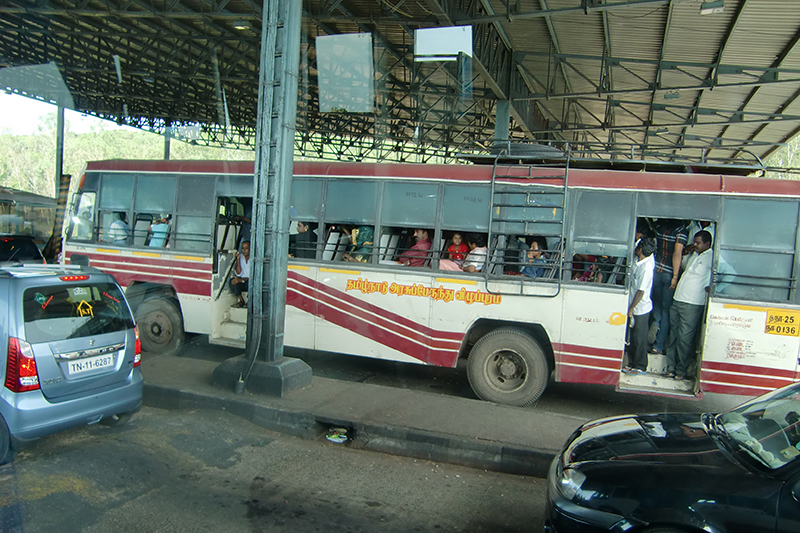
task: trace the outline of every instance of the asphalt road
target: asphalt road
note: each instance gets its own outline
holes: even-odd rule
[[[273,433],[224,412],[198,411],[165,411],[145,407],[125,427],[88,426],[48,437],[20,453],[14,463],[0,468],[0,530],[5,533],[70,532],[146,533],[151,532],[297,532],[337,531],[353,533],[371,532],[446,532],[505,533],[541,530],[545,490],[545,480],[497,473],[351,449],[345,444],[334,444],[324,440],[306,441]]]
[[[597,418],[631,413],[660,412],[719,412],[727,410],[746,401],[749,397],[706,393],[700,400],[616,392],[614,386],[561,383],[551,381],[541,399],[528,409],[544,410],[548,412],[592,418]],[[477,398],[471,390],[463,363],[454,369],[395,362],[331,353],[325,353],[287,348],[286,355],[303,359],[312,367],[313,374],[321,377],[374,384],[469,398]],[[208,344],[207,336],[192,335],[180,355],[184,357],[221,361],[241,355],[243,350]]]

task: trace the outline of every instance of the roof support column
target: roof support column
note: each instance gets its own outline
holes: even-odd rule
[[[293,168],[293,145],[296,116],[302,3],[295,0],[265,0],[263,4],[256,145],[253,226],[251,248],[251,275],[249,280],[248,323],[245,358],[231,358],[215,369],[214,382],[220,384],[233,384],[236,392],[248,391],[282,397],[292,391],[311,385],[312,370],[303,360],[283,357],[284,325],[287,282],[289,218],[291,183]]]
[[[496,105],[495,116],[495,124],[494,141],[503,141],[508,140],[509,136],[510,120],[510,104],[509,100],[498,100]]]

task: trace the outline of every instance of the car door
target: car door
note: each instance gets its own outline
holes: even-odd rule
[[[778,508],[777,533],[795,533],[800,531],[800,473],[796,473],[784,484],[779,497]],[[800,461],[795,459],[796,462]]]

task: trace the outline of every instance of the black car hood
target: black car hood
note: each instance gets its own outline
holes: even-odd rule
[[[708,435],[699,414],[675,414],[635,415],[597,420],[581,427],[574,433],[565,450],[562,459],[565,464],[593,461],[627,461],[632,462],[713,466],[730,463],[718,446],[716,441]]]

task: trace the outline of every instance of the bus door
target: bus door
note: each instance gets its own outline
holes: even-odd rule
[[[213,265],[212,286],[209,342],[229,346],[244,347],[246,339],[247,317],[247,308],[240,308],[236,306],[238,299],[232,292],[230,282],[235,273],[236,253],[243,238],[249,238],[242,234],[243,222],[246,214],[244,203],[250,198],[225,196],[217,198],[213,245]]]
[[[726,198],[723,219],[717,231],[717,241],[714,245],[715,264],[707,315],[699,384],[704,391],[755,396],[798,380],[798,355],[800,351],[800,308],[794,280],[798,268],[796,255],[798,204],[796,199]]]
[[[710,222],[709,227],[714,232],[721,215],[721,198],[716,195],[692,195],[676,193],[650,192],[638,192],[636,202],[636,214],[637,226],[643,231],[644,235],[654,237],[658,228],[668,226],[687,226],[687,245],[695,233],[692,222],[697,221],[697,229],[701,228],[698,221]],[[696,366],[688,371],[696,373],[694,379],[677,380],[667,375],[667,364],[666,348],[670,338],[662,339],[664,346],[661,353],[652,353],[657,336],[660,323],[657,319],[656,300],[664,301],[655,286],[657,282],[655,278],[658,274],[654,273],[654,287],[651,293],[654,307],[650,315],[650,331],[648,337],[648,353],[647,370],[645,374],[633,375],[621,374],[618,389],[622,391],[694,397],[698,397],[700,389],[697,375],[703,356],[702,350],[698,350]],[[696,346],[702,346],[704,324],[700,323],[694,342]],[[661,310],[662,316],[668,315],[669,311]],[[674,333],[670,323],[668,331]],[[625,355],[623,364],[628,360]]]

